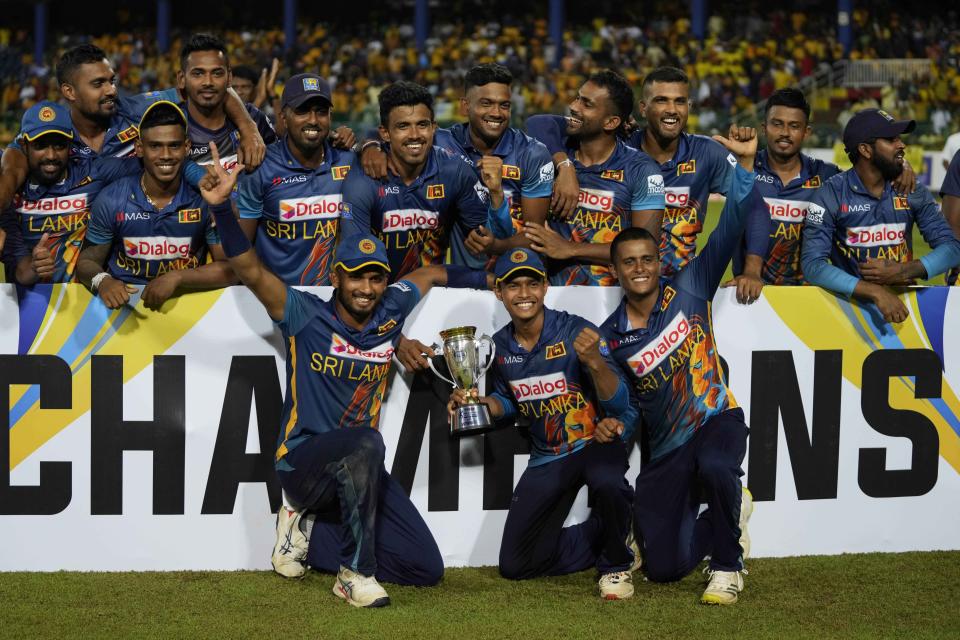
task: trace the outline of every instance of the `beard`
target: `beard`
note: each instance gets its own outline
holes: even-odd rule
[[[875,155],[872,159],[872,163],[878,170],[885,181],[889,182],[899,177],[904,169],[903,164],[898,162],[894,159],[888,159]]]

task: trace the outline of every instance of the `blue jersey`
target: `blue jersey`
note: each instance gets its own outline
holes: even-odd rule
[[[960,153],[956,153],[949,164],[945,177],[940,190],[941,199],[947,196],[960,198]],[[953,267],[947,275],[947,284],[953,285],[957,283],[958,279],[958,269]]]
[[[172,88],[130,96],[117,97],[115,113],[111,116],[109,126],[104,136],[101,150],[97,153],[83,142],[78,131],[74,128],[73,145],[71,149],[71,155],[90,158],[97,157],[123,157],[132,155],[134,151],[134,142],[139,136],[138,126],[147,107],[156,102],[163,100],[178,103],[180,99],[177,89]],[[9,146],[20,149],[19,145],[16,141]]]
[[[93,204],[87,234],[87,241],[94,245],[113,244],[105,270],[114,278],[133,284],[143,284],[171,270],[196,268],[206,262],[208,246],[219,243],[213,220],[200,194],[182,179],[178,193],[168,205],[159,211],[146,199],[141,186],[141,175],[135,175],[120,179],[103,189]]]
[[[102,189],[113,181],[125,176],[141,174],[141,164],[136,158],[94,158],[72,157],[67,166],[67,176],[55,185],[42,185],[26,182],[14,198],[12,210],[3,216],[5,228],[18,227],[15,236],[21,241],[4,249],[4,261],[12,279],[17,261],[31,253],[44,234],[48,234],[47,246],[56,261],[51,282],[61,283],[73,281],[76,264],[85,237],[92,204]]]
[[[580,316],[545,308],[543,327],[537,343],[529,352],[516,340],[512,321],[493,335],[497,353],[493,369],[495,393],[491,394],[505,408],[505,416],[517,413],[529,421],[532,446],[530,465],[534,466],[555,460],[581,448],[592,440],[596,423],[604,415],[590,374],[582,366],[573,345],[575,339],[582,329],[587,327],[599,331],[594,325]],[[601,350],[611,370],[619,374],[617,366],[608,356],[609,351],[602,341]]]
[[[203,166],[212,162],[212,155],[210,149],[210,142],[216,143],[221,162],[226,169],[231,170],[237,164],[240,135],[236,126],[228,117],[223,127],[216,130],[207,129],[196,122],[190,114],[187,100],[179,103],[188,120],[188,137],[192,143],[188,158]],[[247,104],[246,109],[256,125],[265,144],[270,145],[277,140],[276,132],[267,117],[258,109],[251,104]]]
[[[805,283],[800,263],[802,229],[810,200],[825,181],[840,172],[836,165],[800,154],[801,169],[798,175],[784,186],[779,176],[769,168],[767,150],[762,150],[757,153],[755,168],[756,175],[755,186],[762,198],[757,215],[767,221],[766,225],[748,225],[744,243],[734,260],[734,274],[742,273],[743,253],[760,256],[763,260],[761,275],[763,283],[777,285],[801,285]]]
[[[291,153],[288,140],[284,138],[268,146],[263,164],[252,173],[241,175],[238,186],[237,205],[240,217],[259,220],[255,244],[256,252],[267,267],[288,285],[328,286],[333,251],[343,209],[342,189],[355,157],[351,151],[338,150],[325,143],[324,163],[313,169],[302,166]]]
[[[691,260],[696,254],[696,238],[703,228],[707,212],[708,197],[712,193],[723,194],[738,160],[720,144],[708,137],[681,132],[677,151],[673,158],[659,165],[665,192],[665,208],[660,252],[662,275],[670,277]],[[552,154],[564,150],[566,119],[562,116],[534,116],[527,121],[529,132],[543,142]],[[625,140],[626,144],[643,151],[644,130],[636,130]]]
[[[913,260],[912,245],[913,224],[917,224],[924,239],[934,250],[920,259],[930,278],[960,263],[960,245],[932,196],[925,187],[918,185],[915,191],[907,196],[898,196],[888,182],[879,198],[873,196],[865,187],[855,170],[849,169],[827,180],[810,201],[803,233],[802,260],[803,273],[809,282],[848,296],[852,294],[860,275],[859,264],[870,258],[884,259],[903,263]]]
[[[472,167],[458,156],[434,146],[421,173],[409,186],[391,172],[384,182],[376,181],[360,171],[349,172],[343,187],[343,231],[346,236],[355,233],[373,233],[378,235],[386,247],[391,269],[391,279],[396,280],[424,265],[444,263],[448,247],[451,249],[451,262],[481,269],[485,261],[470,255],[463,248],[449,243],[452,228],[456,225],[464,238],[469,231],[487,223],[488,213],[486,191]]]
[[[278,468],[288,468],[284,455],[313,435],[345,427],[378,428],[380,412],[387,385],[391,360],[406,318],[420,300],[419,290],[406,280],[389,286],[365,328],[357,330],[343,323],[337,314],[334,299],[323,301],[309,293],[288,288],[283,320],[279,323],[287,348],[287,384],[276,458]]]
[[[661,278],[658,298],[645,328],[630,327],[625,298],[601,327],[615,360],[633,382],[634,394],[649,434],[651,458],[658,458],[687,442],[711,417],[737,405],[723,378],[713,332],[711,302],[733,252],[740,239],[747,213],[759,197],[753,189],[754,174],[738,167],[729,186],[728,197],[718,225],[711,235],[702,254],[685,266],[671,279]]]

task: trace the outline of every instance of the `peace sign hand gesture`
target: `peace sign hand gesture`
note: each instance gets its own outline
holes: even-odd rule
[[[208,205],[218,205],[228,200],[236,184],[238,177],[244,169],[242,162],[234,167],[232,173],[227,171],[222,165],[216,143],[211,141],[210,149],[213,160],[207,167],[208,174],[199,183],[201,194]]]

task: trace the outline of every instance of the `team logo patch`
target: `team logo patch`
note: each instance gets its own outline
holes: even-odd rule
[[[692,174],[696,172],[696,160],[694,159],[689,160],[689,161],[682,163],[677,166],[677,175]]]
[[[877,113],[883,117],[889,122],[894,122],[895,120],[892,116],[885,111],[883,110],[878,110]]]
[[[315,78],[304,78],[302,81],[304,91],[319,91],[319,81]]]
[[[117,136],[120,141],[125,143],[135,139],[139,136],[139,132],[136,126],[132,125],[131,126],[118,133]]]
[[[601,174],[601,179],[611,180],[621,182],[623,182],[624,178],[624,170],[604,170]]]
[[[368,239],[363,239],[359,242],[358,247],[361,252],[365,254],[371,254],[375,252],[376,246],[372,240]]]
[[[379,326],[377,332],[378,336],[382,336],[396,326],[397,324],[396,320],[390,319],[385,323]]]
[[[50,122],[54,120],[56,115],[54,110],[50,107],[45,106],[40,109],[38,115],[40,121],[45,122]]]
[[[350,169],[350,165],[343,165],[341,166],[336,166],[332,167],[331,171],[333,180],[338,181],[345,179]]]
[[[520,168],[516,166],[508,165],[504,164],[502,167],[502,177],[506,179],[515,180],[521,179],[521,173]]]
[[[445,192],[443,183],[436,185],[428,185],[426,195],[426,199],[441,199],[445,197]]]
[[[665,286],[663,296],[660,308],[661,312],[666,310],[675,296],[676,292],[671,286]]]
[[[812,189],[819,188],[822,183],[820,176],[813,176],[802,184],[802,188],[807,189]]]
[[[894,210],[909,210],[910,208],[907,197],[898,196],[894,196],[893,200],[894,202]]]
[[[548,360],[557,358],[562,357],[566,355],[565,343],[562,341],[552,345],[548,345],[546,348],[546,359]]]
[[[524,262],[528,257],[527,252],[521,249],[518,249],[511,254],[510,259],[513,263],[518,264]]]
[[[192,209],[184,209],[178,211],[178,217],[179,223],[196,223],[201,221],[201,209],[197,208]]]
[[[76,184],[74,188],[76,188],[84,186],[91,183],[93,181],[91,176],[86,176],[80,181]]]

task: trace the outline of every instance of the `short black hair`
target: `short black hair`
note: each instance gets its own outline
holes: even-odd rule
[[[776,106],[782,106],[790,108],[800,109],[804,113],[806,121],[809,121],[811,108],[802,91],[795,88],[784,88],[774,92],[768,99],[765,106],[765,119],[771,107]]]
[[[642,227],[629,227],[620,231],[614,238],[610,246],[610,257],[611,263],[615,263],[615,257],[619,246],[625,242],[639,240],[647,240],[653,243],[659,254],[659,248],[660,240],[653,235],[650,231]]]
[[[378,98],[381,124],[384,127],[388,126],[390,112],[396,107],[405,106],[415,106],[423,103],[429,110],[432,118],[434,114],[433,105],[433,97],[425,87],[416,83],[407,81],[397,81],[384,88],[380,93]]]
[[[504,84],[510,86],[514,79],[512,74],[507,67],[497,63],[486,63],[472,67],[466,74],[464,82],[464,88],[465,92],[472,88],[486,85],[492,83]]]
[[[246,79],[255,85],[259,82],[260,75],[253,67],[246,65],[239,65],[231,69],[233,77],[236,78]]]
[[[607,90],[610,99],[614,107],[614,115],[621,117],[621,128],[626,124],[633,110],[634,95],[629,83],[624,76],[609,69],[604,69],[589,75],[587,81]]]
[[[139,126],[139,130],[141,135],[148,129],[155,127],[162,126],[175,125],[181,127],[186,135],[186,125],[182,113],[174,106],[170,104],[157,104],[149,109]]]
[[[655,69],[648,74],[644,79],[642,86],[644,89],[655,82],[691,84],[689,78],[685,72],[677,67],[667,66],[663,66]]]
[[[181,70],[186,71],[186,66],[187,58],[191,53],[201,51],[216,51],[222,53],[227,68],[230,69],[229,59],[225,42],[218,37],[211,34],[202,33],[194,34],[183,43],[180,50],[180,60]]]
[[[92,44],[82,44],[69,49],[62,54],[57,63],[56,68],[57,79],[59,84],[69,84],[74,73],[78,67],[84,64],[97,63],[107,59],[106,53],[100,48]]]

